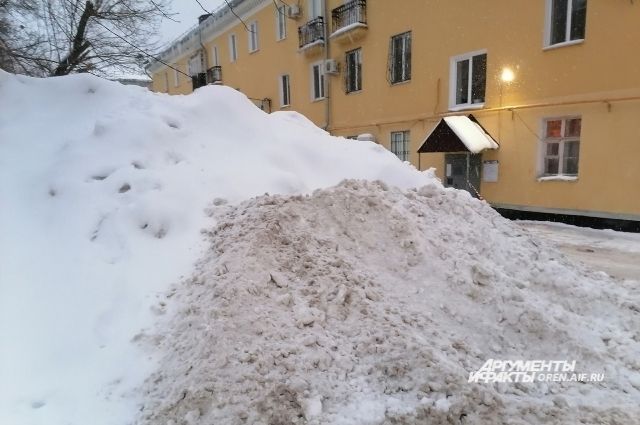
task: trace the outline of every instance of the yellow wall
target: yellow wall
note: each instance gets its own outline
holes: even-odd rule
[[[500,177],[497,183],[481,183],[481,194],[492,203],[511,205],[640,216],[640,166],[640,101],[612,102],[610,108],[604,103],[575,103],[589,99],[602,100],[640,96],[640,56],[635,51],[640,44],[640,2],[589,0],[588,5],[585,41],[579,44],[549,49],[544,48],[545,0],[401,0],[368,0],[367,5],[367,30],[362,38],[347,42],[330,41],[328,56],[339,61],[344,69],[344,52],[361,47],[363,63],[363,91],[349,94],[344,93],[344,71],[335,76],[327,76],[330,101],[329,130],[334,134],[347,136],[371,132],[382,145],[390,147],[390,131],[411,130],[411,162],[423,168],[436,167],[441,177],[443,154],[417,154],[418,147],[443,114],[449,113],[449,89],[450,57],[486,48],[488,57],[486,99],[483,109],[470,111],[501,144],[499,151],[484,153],[483,159],[499,159]],[[306,1],[301,1],[303,17],[297,20],[287,19],[287,39],[276,42],[276,14],[273,2],[266,1],[250,15],[242,17],[247,22],[259,21],[260,51],[248,54],[248,33],[239,21],[206,44],[209,55],[214,44],[218,46],[224,84],[237,88],[251,98],[272,98],[273,111],[280,108],[278,76],[289,73],[291,80],[292,109],[304,114],[320,126],[327,126],[326,100],[311,102],[310,63],[324,59],[324,50],[312,55],[298,52],[297,28],[308,20]],[[578,181],[573,182],[541,182],[537,181],[542,118],[580,114],[583,120]],[[390,36],[412,30],[412,80],[392,86],[386,79]],[[181,75],[181,86],[173,88],[173,71],[169,70],[169,93],[189,93],[192,83]],[[237,35],[238,61],[230,64],[228,36],[232,32]],[[505,66],[514,70],[516,78],[513,83],[503,84],[498,77]],[[154,75],[154,90],[164,91],[164,69]],[[326,7],[330,21],[330,10],[342,4],[341,0],[329,0]],[[523,107],[514,112],[494,110],[505,106]],[[566,105],[528,108],[529,104],[559,104]],[[176,62],[185,71],[187,57]]]

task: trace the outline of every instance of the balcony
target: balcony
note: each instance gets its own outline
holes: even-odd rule
[[[366,0],[352,0],[332,10],[332,26],[333,32],[330,37],[340,42],[352,42],[357,40],[366,34],[367,27],[366,6]]]
[[[249,98],[252,102],[257,107],[263,111],[269,113],[271,113],[271,103],[272,103],[270,98],[257,99],[255,98]]]
[[[198,74],[191,75],[192,84],[192,88],[194,91],[199,88],[204,86],[207,85],[206,73],[196,73]]]
[[[214,66],[207,70],[206,77],[208,85],[209,84],[221,84],[222,82],[222,71],[221,66]]]
[[[313,53],[321,47],[324,46],[325,40],[325,31],[324,18],[321,16],[311,20],[304,25],[298,28],[299,42],[299,51],[305,51],[305,53]]]

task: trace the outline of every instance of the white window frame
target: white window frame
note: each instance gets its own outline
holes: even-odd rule
[[[283,5],[276,8],[276,41],[280,41],[286,39],[287,35],[287,5]]]
[[[219,52],[217,44],[212,47],[212,66],[219,66]]]
[[[311,20],[320,16],[324,16],[324,4],[323,0],[308,0],[309,12],[309,20]]]
[[[479,103],[473,103],[472,95],[473,87],[473,64],[472,57],[480,55],[487,55],[487,66],[486,75],[488,75],[488,51],[483,49],[458,55],[450,58],[450,64],[449,97],[449,110],[453,111],[471,109],[478,109],[483,108],[486,102],[486,87],[489,80],[485,77],[485,92],[483,102]],[[457,84],[457,63],[465,60],[469,60],[470,67],[469,71],[468,92],[468,102],[463,104],[456,104]]]
[[[187,75],[193,76],[198,74],[204,72],[202,63],[203,61],[202,55],[203,54],[199,53],[193,56],[188,59],[187,64]]]
[[[555,49],[555,48],[584,43],[584,38],[571,40],[571,26],[573,6],[573,0],[564,0],[568,2],[567,9],[567,18],[565,32],[565,41],[552,44],[551,40],[552,32],[552,24],[553,0],[546,0],[545,13],[545,25],[543,46],[544,50]],[[585,23],[585,38],[586,36],[586,21]]]
[[[287,107],[291,105],[291,99],[290,78],[290,74],[281,74],[278,79],[279,83],[280,103],[281,108]],[[286,79],[286,84],[284,83]],[[284,101],[287,100],[287,102]]]
[[[248,39],[248,47],[249,53],[256,53],[259,49],[259,30],[258,21],[254,21],[249,24]]]
[[[580,170],[579,164],[582,133],[578,136],[564,136],[567,121],[577,119],[583,120],[581,115],[569,115],[567,116],[556,116],[544,117],[541,124],[543,137],[541,137],[539,158],[538,177],[553,177],[557,176],[578,177]],[[564,168],[564,150],[566,142],[578,142],[578,172],[575,174],[566,174]],[[550,143],[558,143],[558,172],[555,174],[546,173],[546,167],[545,160],[547,157],[547,145]],[[560,137],[556,138],[547,137],[547,123],[550,121],[561,121]],[[582,121],[581,128],[582,130]]]
[[[180,83],[180,79],[179,75],[178,68],[179,65],[175,65],[173,70],[174,76],[174,87],[179,87]]]
[[[312,64],[310,68],[310,83],[311,97],[312,101],[317,101],[322,100],[326,98],[326,85],[324,69],[324,61],[319,61]],[[318,67],[319,83],[319,87],[321,96],[317,97],[315,88],[316,84],[314,68]]]
[[[233,34],[229,34],[228,38],[229,44],[229,54],[230,62],[232,63],[236,62],[238,58],[237,45],[237,38],[235,33],[231,33]]]
[[[362,78],[362,48],[358,48],[349,51],[345,53],[345,69],[346,91],[348,93],[354,93],[358,92],[362,90],[363,83]],[[349,56],[355,57],[356,63],[354,81],[354,87],[350,87],[350,79],[351,75],[349,71]]]
[[[390,151],[396,155],[401,161],[410,161],[410,130],[402,130],[400,131],[392,131],[390,134]],[[393,148],[397,147],[397,142],[400,142],[402,145],[402,151]],[[396,135],[401,135],[402,139],[400,140],[394,140],[394,136],[398,136]]]

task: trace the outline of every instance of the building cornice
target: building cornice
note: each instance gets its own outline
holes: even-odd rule
[[[192,54],[201,49],[201,44],[209,41],[218,36],[239,23],[237,15],[244,19],[271,2],[268,0],[238,0],[230,2],[234,11],[226,4],[215,11],[206,19],[172,42],[171,45],[161,52],[157,57],[161,61],[153,60],[146,66],[147,71],[154,74],[165,66],[162,62],[171,64],[176,62],[177,59]]]

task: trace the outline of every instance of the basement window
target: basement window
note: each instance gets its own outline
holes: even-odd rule
[[[391,132],[391,150],[400,160],[405,161],[409,161],[409,141],[410,131],[399,131],[397,132]]]
[[[542,143],[542,154],[543,158],[542,169],[542,177],[555,176],[578,176],[580,142],[581,128],[581,118],[577,117],[571,117],[569,118],[553,118],[544,120],[544,126],[545,136]]]

